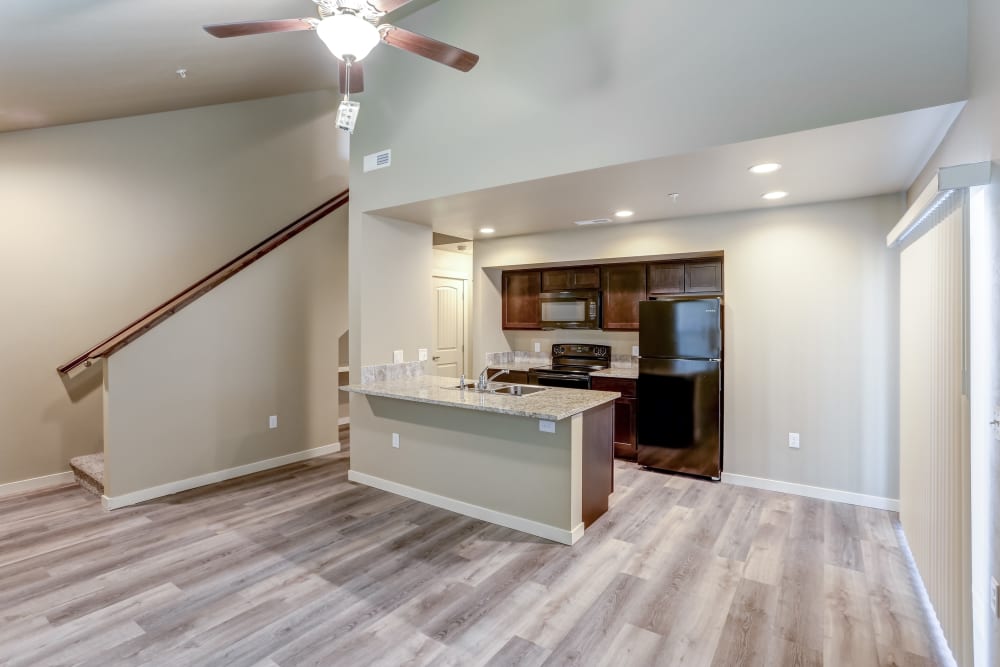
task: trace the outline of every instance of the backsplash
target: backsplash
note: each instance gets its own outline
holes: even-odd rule
[[[509,351],[507,352],[494,352],[486,354],[486,362],[487,366],[501,367],[506,364],[515,364],[524,363],[542,365],[548,365],[552,359],[547,355],[518,351]],[[628,354],[611,354],[611,368],[630,368],[638,366],[638,359]]]
[[[486,364],[490,366],[499,366],[505,364],[530,363],[536,363],[539,365],[547,365],[552,362],[549,355],[545,353],[533,353],[518,351],[508,351],[506,352],[494,352],[486,354]]]
[[[363,366],[361,370],[361,384],[376,382],[416,377],[428,374],[429,362],[425,361],[413,361],[400,363]]]

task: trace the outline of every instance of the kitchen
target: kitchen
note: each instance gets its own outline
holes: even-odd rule
[[[471,360],[465,368],[470,382],[485,365],[499,371],[513,359],[528,363],[512,368],[523,373],[507,379],[529,381],[528,370],[550,365],[553,346],[607,347],[609,372],[639,376],[633,348],[642,344],[639,331],[640,304],[651,297],[724,297],[725,372],[722,379],[721,440],[725,445],[721,474],[709,472],[707,478],[721,477],[721,482],[789,492],[885,508],[893,503],[895,454],[886,448],[896,429],[885,399],[894,379],[891,366],[877,361],[890,356],[895,258],[884,250],[884,235],[897,218],[898,200],[890,195],[639,223],[595,225],[569,233],[562,231],[476,240],[472,257]],[[601,321],[617,329],[546,329],[541,326],[542,273],[568,271],[574,267],[593,267],[569,278],[575,284],[601,284]],[[632,459],[629,409],[642,400],[641,391],[615,385],[618,454]],[[374,444],[372,453],[382,463],[400,455],[380,453],[386,435],[375,429],[369,435],[370,413],[359,414],[361,396],[352,399],[352,431]],[[693,288],[712,291],[680,292],[678,277],[690,265]],[[510,294],[513,275],[515,292],[530,305],[504,303],[505,281]],[[788,433],[801,433],[801,448],[788,447]],[[549,283],[566,284],[566,274],[550,274]],[[673,283],[673,293],[655,294]],[[869,294],[865,285],[885,287]],[[633,382],[630,377],[600,381]],[[854,331],[865,331],[863,338],[851,337]],[[526,285],[537,285],[537,298]],[[533,396],[507,400],[532,401]]]
[[[524,361],[510,365],[519,355],[501,355],[485,373],[512,382],[621,392],[615,404],[615,455],[646,467],[697,475],[719,481],[722,469],[721,416],[723,257],[715,253],[679,261],[634,262],[534,270],[505,271],[502,275],[502,310],[504,331],[537,330],[562,331],[564,342],[552,344],[550,364]],[[611,345],[571,343],[577,331],[636,331],[641,344],[632,346],[629,355],[611,356]],[[541,343],[533,341],[532,354],[541,353]]]

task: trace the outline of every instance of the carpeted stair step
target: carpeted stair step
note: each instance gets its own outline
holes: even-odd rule
[[[104,453],[99,453],[72,458],[69,464],[79,485],[86,490],[100,496],[104,494]]]

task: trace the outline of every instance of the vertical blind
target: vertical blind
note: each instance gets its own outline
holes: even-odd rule
[[[956,190],[931,213],[924,226],[926,231],[902,250],[900,258],[900,518],[918,569],[957,664],[972,665],[972,642],[970,572],[970,479],[968,402],[964,385],[965,351],[965,190]]]

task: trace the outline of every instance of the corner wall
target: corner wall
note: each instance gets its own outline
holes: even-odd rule
[[[98,451],[103,447],[100,366],[65,385],[55,368],[346,187],[347,137],[334,127],[337,96],[320,92],[88,123],[0,134],[0,264],[3,268],[0,297],[5,314],[0,343],[5,350],[0,397],[0,418],[6,429],[0,443],[0,484],[66,471],[70,457]]]
[[[845,201],[481,241],[475,244],[476,287],[473,344],[475,360],[487,352],[508,350],[540,332],[502,333],[499,270],[491,267],[724,250],[725,254],[725,472],[893,499],[898,498],[897,339],[898,256],[885,248],[884,237],[903,211],[902,196],[890,195]],[[798,451],[787,447],[788,432],[800,432],[802,447]],[[629,341],[619,333],[607,337],[617,349]],[[561,342],[574,342],[576,333],[565,331]],[[603,332],[588,332],[590,342],[597,342]]]

